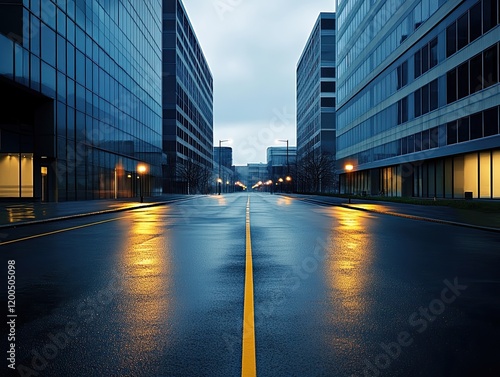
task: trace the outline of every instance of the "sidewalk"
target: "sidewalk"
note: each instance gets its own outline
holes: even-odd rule
[[[0,202],[0,229],[51,221],[55,221],[70,218],[89,216],[99,214],[123,211],[144,207],[148,207],[162,205],[178,200],[189,199],[191,196],[181,195],[165,195],[154,197],[144,197],[144,203],[140,203],[139,198],[133,198],[109,200],[97,200],[75,201],[55,203],[53,202],[46,203],[38,202]]]
[[[423,205],[377,201],[372,201],[365,199],[353,198],[350,205],[348,199],[335,197],[310,195],[288,194],[288,196],[298,199],[306,201],[339,206],[365,211],[421,220],[443,223],[500,232],[500,213],[478,211],[480,210],[460,209],[444,206]]]

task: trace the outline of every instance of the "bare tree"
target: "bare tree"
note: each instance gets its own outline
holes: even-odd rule
[[[187,184],[187,194],[196,193],[200,191],[200,187],[199,187],[203,180],[204,176],[204,167],[196,163],[192,159],[184,161],[182,164],[177,165],[177,177]]]
[[[337,180],[335,172],[335,159],[330,153],[317,153],[311,152],[299,161],[298,162],[298,167],[297,175],[300,191],[307,192],[329,192],[334,190]]]

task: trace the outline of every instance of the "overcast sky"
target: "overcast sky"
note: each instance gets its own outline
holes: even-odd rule
[[[266,162],[266,150],[268,146],[283,146],[287,144],[275,142],[280,139],[289,139],[290,146],[296,146],[295,83],[296,66],[299,58],[320,12],[333,12],[335,5],[335,0],[182,0],[209,65],[214,79],[214,145],[218,146],[219,140],[228,139],[232,142],[222,144],[233,148],[233,164],[238,165],[245,165],[250,162]]]

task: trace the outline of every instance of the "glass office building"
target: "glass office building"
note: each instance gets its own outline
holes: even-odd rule
[[[341,191],[399,196],[460,198],[500,198],[500,146],[499,123],[500,89],[499,80],[500,5],[498,0],[445,1],[419,0],[411,1],[395,0],[374,2],[369,0],[354,2],[339,0],[337,4],[338,38],[337,166],[344,173],[341,177]],[[350,174],[342,170],[350,163],[355,167]]]
[[[188,183],[183,175],[186,165],[195,164],[206,172],[212,172],[213,164],[213,79],[208,65],[182,2],[178,0],[163,0],[163,149],[167,156],[167,161],[163,168],[163,192],[180,193],[188,193]]]
[[[336,100],[336,64],[335,29],[336,17],[335,13],[320,13],[302,53],[297,65],[296,76],[296,87],[297,157],[299,161],[309,155],[319,155],[323,153],[335,155],[335,140],[336,120],[335,116]]]
[[[0,4],[0,197],[19,197],[55,201],[126,197],[159,193],[161,189],[161,4],[159,0],[144,1],[121,0],[117,1],[51,0],[11,0]],[[145,166],[145,172],[139,174],[137,169],[141,164]]]

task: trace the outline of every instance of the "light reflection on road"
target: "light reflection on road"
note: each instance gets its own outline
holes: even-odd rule
[[[326,266],[329,281],[331,285],[330,298],[333,314],[331,320],[340,331],[332,335],[333,347],[341,352],[352,352],[363,348],[362,339],[353,336],[356,332],[355,328],[362,325],[369,314],[371,306],[370,298],[371,272],[373,260],[373,255],[371,247],[371,241],[367,232],[367,222],[369,215],[357,211],[336,209],[333,217],[330,252],[327,257]]]
[[[123,317],[116,321],[123,323],[123,355],[122,362],[126,364],[131,360],[147,362],[153,352],[157,352],[165,347],[168,340],[169,322],[173,305],[171,291],[171,252],[169,242],[169,230],[159,217],[159,209],[150,209],[146,211],[135,211],[132,225],[126,238],[128,242],[124,247],[120,261],[124,285],[123,290],[124,296],[119,315]],[[127,368],[128,364],[121,366]]]

